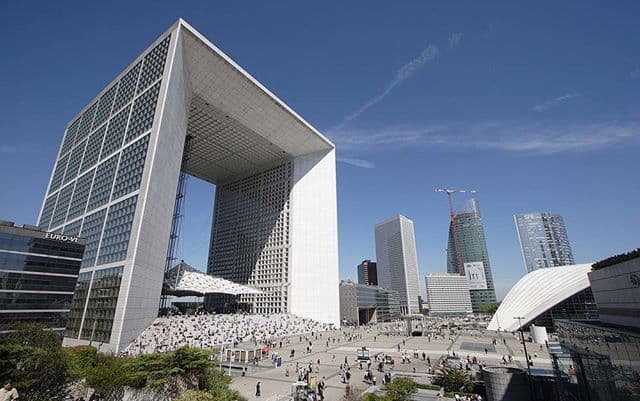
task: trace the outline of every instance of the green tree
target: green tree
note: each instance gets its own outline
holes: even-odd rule
[[[119,389],[125,386],[129,386],[136,387],[136,383],[132,374],[132,369],[129,360],[130,358],[119,357],[111,355],[101,354],[97,354],[94,364],[84,368],[81,376],[85,378],[87,386],[96,388],[100,392],[108,392]]]
[[[410,378],[404,377],[396,377],[389,383],[385,387],[386,396],[389,401],[409,401],[413,394],[417,393],[417,385],[415,381]]]
[[[41,326],[30,324],[28,325],[17,325],[13,327],[16,331],[10,333],[0,344],[0,377],[12,379],[14,385],[25,399],[32,400],[49,400],[60,396],[64,391],[64,387],[68,378],[67,367],[68,369],[67,356],[62,350],[61,343],[61,336],[49,330],[43,330]]]
[[[474,383],[469,374],[462,370],[447,367],[443,367],[438,370],[434,379],[434,384],[444,387],[446,392],[473,392]]]
[[[479,307],[479,311],[480,313],[491,314],[493,315],[497,310],[500,305],[500,302],[493,302],[491,303],[485,303],[480,305]]]

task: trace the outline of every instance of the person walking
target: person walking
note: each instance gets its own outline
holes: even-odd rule
[[[13,388],[11,380],[7,380],[3,383],[3,387],[0,390],[0,401],[10,401],[18,399],[20,397],[17,390]]]
[[[260,397],[261,395],[261,384],[259,380],[256,385],[256,397]]]

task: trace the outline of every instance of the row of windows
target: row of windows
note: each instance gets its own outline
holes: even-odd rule
[[[14,292],[10,293],[0,293],[0,310],[40,309],[69,309],[73,295],[71,294],[57,294],[35,293],[27,293]]]
[[[160,78],[163,73],[171,35],[169,35],[126,73],[104,93],[79,117],[70,124],[64,138],[60,154],[63,155],[76,144],[83,140],[94,130],[106,121],[110,116],[132,100],[135,94],[143,92],[148,86]]]
[[[122,158],[113,190],[112,201],[138,189],[140,185],[147,152],[150,135],[146,135],[144,138],[127,147],[122,154]]]
[[[70,124],[61,146],[61,156],[56,164],[49,190],[49,195],[58,190],[63,183],[69,183],[100,160],[107,158],[114,152],[121,148],[126,134],[127,142],[132,141],[152,127],[160,86],[160,79],[163,73],[170,37],[169,36],[148,53],[145,58],[129,70],[120,80],[111,87],[78,118]],[[53,211],[50,202],[45,207],[39,224],[41,228],[48,228]],[[93,207],[98,207],[103,200],[99,199]],[[135,93],[143,93],[133,102]],[[157,82],[152,87],[148,88],[153,82]],[[130,181],[127,185],[133,185]],[[59,215],[63,213],[61,208]]]
[[[0,314],[0,329],[12,329],[19,323],[39,324],[45,327],[54,328],[62,328],[64,327],[68,317],[68,312],[46,312],[26,313],[18,310],[13,313],[4,313]]]
[[[73,338],[77,338],[79,333],[89,288],[90,283],[93,272],[86,272],[79,274],[75,287],[73,299],[70,307],[69,318],[66,328],[65,336]]]
[[[279,166],[218,188],[213,229],[213,242],[209,272],[238,282],[250,283],[264,289],[278,288],[288,280],[289,212],[288,204],[291,187],[291,162]],[[287,304],[286,292],[277,291],[263,296],[240,296],[241,301],[254,305],[254,309],[286,312]],[[222,300],[214,300],[218,304]]]
[[[93,341],[109,342],[111,333],[123,271],[123,266],[119,266],[111,268],[98,270],[94,272],[90,293],[81,334],[82,339],[90,340],[93,334]]]
[[[40,275],[17,273],[12,273],[0,271],[0,288],[4,290],[22,290],[45,291],[61,291],[70,292],[74,291],[75,285],[76,277],[67,277],[44,275]]]
[[[80,262],[71,260],[47,257],[17,254],[9,253],[0,251],[0,269],[7,270],[37,272],[77,275],[80,266]]]
[[[103,209],[86,217],[82,228],[81,235],[86,241],[84,255],[81,266],[86,267],[93,266],[95,263],[100,237],[102,230],[105,214],[106,216],[106,209]]]
[[[4,250],[48,255],[75,258],[82,258],[83,245],[75,243],[62,242],[43,238],[35,238],[22,235],[17,235],[4,232],[0,232],[0,250]]]
[[[130,235],[131,227],[135,212],[137,200],[137,195],[118,202],[110,207],[106,223],[103,232],[99,255],[97,262],[98,265],[119,261],[125,259]]]
[[[74,182],[68,184],[57,194],[46,199],[40,221],[40,227],[44,229],[61,225],[66,220],[70,220],[105,204],[111,199],[116,199],[138,189],[141,181],[147,152],[150,135],[144,137],[122,151],[120,166],[118,167],[118,154],[114,155],[96,168],[84,174]]]

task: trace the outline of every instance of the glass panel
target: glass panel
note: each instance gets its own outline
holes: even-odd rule
[[[105,269],[95,270],[85,317],[82,329],[81,338],[86,340],[90,340],[104,342],[109,342],[119,293],[123,270],[123,266],[116,267]]]

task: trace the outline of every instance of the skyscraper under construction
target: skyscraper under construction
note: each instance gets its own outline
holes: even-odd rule
[[[482,221],[478,201],[473,199],[461,210],[452,213],[450,224],[447,251],[447,272],[466,275],[469,280],[471,302],[474,312],[478,312],[481,304],[495,302],[496,298]]]

